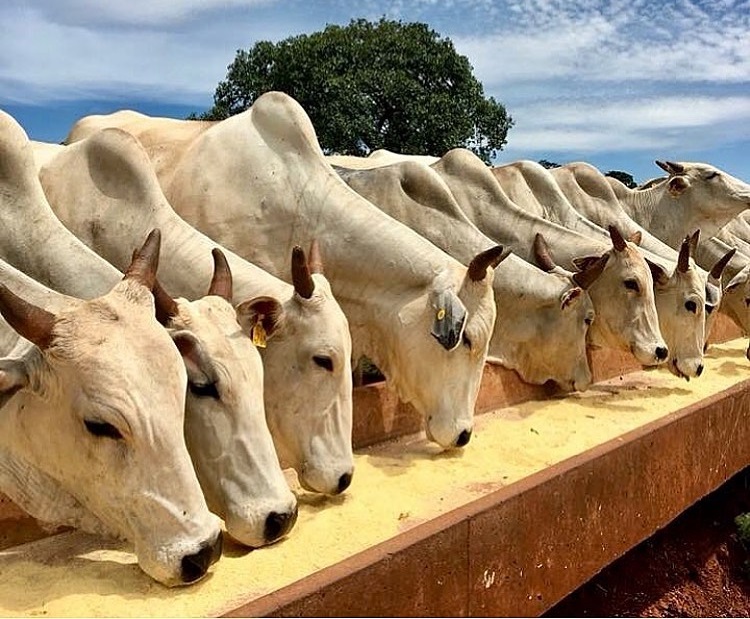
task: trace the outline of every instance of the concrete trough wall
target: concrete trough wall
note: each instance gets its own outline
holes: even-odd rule
[[[680,513],[750,464],[750,379],[724,392],[549,468],[285,588],[232,610],[228,616],[538,616],[616,559],[677,517]]]

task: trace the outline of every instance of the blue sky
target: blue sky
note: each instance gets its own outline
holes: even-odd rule
[[[129,108],[152,114],[180,117],[211,107],[213,92],[239,48],[249,49],[257,40],[277,41],[293,35],[319,30],[329,23],[345,24],[356,17],[422,21],[453,41],[458,51],[468,57],[486,92],[504,104],[516,122],[496,163],[518,160],[589,161],[603,170],[626,170],[642,181],[660,174],[653,159],[707,161],[750,182],[750,0],[609,1],[583,0],[106,0],[4,0],[0,9],[0,106],[20,122],[32,139],[58,142],[79,116]]]

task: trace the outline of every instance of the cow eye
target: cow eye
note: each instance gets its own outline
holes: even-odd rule
[[[692,313],[696,313],[697,309],[697,304],[693,301],[690,300],[685,302],[685,306],[686,310]]]
[[[99,437],[105,437],[118,440],[123,439],[123,437],[119,430],[113,425],[107,422],[95,420],[84,420],[85,427],[90,434]]]
[[[589,326],[591,325],[593,321],[593,317],[589,316],[586,316],[584,319],[585,324]]]
[[[210,397],[218,400],[220,397],[217,388],[216,383],[208,383],[202,384],[188,381],[188,387],[191,393],[198,397]]]
[[[470,338],[464,333],[462,336],[462,344],[471,350],[472,346],[472,342]]]
[[[705,310],[707,314],[711,314],[713,311],[715,306],[707,304],[705,306]]]
[[[624,281],[624,285],[626,289],[631,290],[635,292],[639,292],[639,286],[637,281],[633,279],[628,279]]]
[[[705,177],[706,180],[710,180],[718,177],[719,176],[719,172],[714,171],[710,173]]]
[[[329,356],[319,355],[313,355],[313,362],[320,367],[332,373],[334,368],[333,365],[333,360]]]

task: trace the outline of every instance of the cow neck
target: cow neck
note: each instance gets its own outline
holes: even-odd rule
[[[572,266],[572,258],[584,255],[599,255],[607,251],[608,247],[602,240],[593,239],[525,211],[509,199],[498,183],[494,183],[497,187],[492,189],[486,201],[476,201],[474,208],[483,212],[477,213],[486,227],[484,232],[502,244],[507,244],[520,256],[533,262],[532,250],[534,237],[538,231],[542,233],[550,246],[556,262],[567,267]]]
[[[315,238],[319,243],[326,276],[338,301],[343,305],[391,308],[403,293],[421,294],[435,286],[436,277],[441,276],[458,290],[466,268],[425,239],[381,211],[346,185],[325,161],[319,149],[303,131],[283,125],[290,133],[288,139],[276,140],[272,131],[260,132],[247,112],[226,120],[205,132],[193,145],[190,153],[200,153],[195,157],[185,156],[172,184],[176,192],[203,169],[222,169],[233,177],[222,185],[232,184],[237,200],[222,203],[224,221],[209,224],[210,230],[197,214],[187,221],[222,239],[223,244],[287,281],[292,247],[297,244],[307,250]],[[239,171],[236,153],[244,153]],[[303,197],[289,200],[288,195]]]
[[[11,190],[5,178],[1,191],[3,195],[0,212],[0,257],[44,284],[76,297],[91,298],[105,294],[120,275],[110,264],[100,258],[80,241],[59,221],[50,207],[36,173],[30,144],[26,141],[20,148],[3,155],[7,157],[14,157],[26,163],[17,167],[23,176],[14,180]],[[13,191],[9,197],[6,191]]]
[[[292,287],[274,276],[219,245],[211,239],[194,228],[176,214],[166,202],[158,201],[150,211],[151,217],[148,227],[159,227],[162,231],[162,255],[164,264],[160,270],[159,276],[166,289],[172,294],[194,299],[205,295],[207,284],[212,278],[214,266],[211,251],[218,246],[225,255],[232,273],[234,298],[236,302],[259,296],[272,296],[281,302],[292,295]]]
[[[641,190],[630,190],[619,200],[627,214],[635,221],[660,239],[658,232],[661,226],[659,211],[662,206],[670,208],[670,217],[674,216],[674,205],[662,204],[666,197],[666,179],[648,188]]]

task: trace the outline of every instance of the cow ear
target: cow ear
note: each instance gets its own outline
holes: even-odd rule
[[[0,409],[4,406],[17,391],[29,385],[29,373],[27,363],[22,359],[15,359],[8,358],[4,359],[0,359]]]
[[[652,274],[654,282],[658,285],[663,285],[667,283],[670,278],[668,273],[659,265],[653,262],[646,258],[646,261]]]
[[[585,290],[591,287],[594,283],[601,275],[608,261],[610,253],[609,251],[601,256],[592,258],[588,257],[581,262],[582,268],[571,276],[572,281]]]
[[[451,351],[458,347],[461,343],[467,319],[467,310],[459,298],[451,289],[434,294],[432,300],[432,307],[434,311],[431,333],[446,350]]]
[[[627,240],[635,244],[636,245],[640,246],[642,241],[642,235],[641,231],[637,231],[630,235]]]
[[[687,190],[690,185],[689,181],[686,177],[682,176],[675,176],[670,178],[667,185],[668,191],[671,196],[676,197],[680,195]]]
[[[573,264],[579,271],[583,271],[592,266],[601,256],[585,256],[573,258]]]
[[[206,355],[202,345],[198,339],[192,332],[184,330],[179,330],[170,333],[171,337],[182,357],[186,368],[189,382],[194,385],[210,385],[216,383],[216,377],[211,364]]]
[[[262,296],[241,302],[236,308],[237,319],[244,333],[249,336],[257,347],[264,348],[267,339],[279,331],[283,324],[284,311],[282,306],[276,299],[266,296]]]
[[[561,298],[561,303],[560,307],[562,311],[563,310],[574,305],[579,301],[582,296],[583,292],[582,288],[576,286],[571,288],[564,293]]]
[[[736,289],[738,287],[746,284],[748,280],[748,271],[747,266],[734,276],[723,289],[725,293],[726,292]]]

